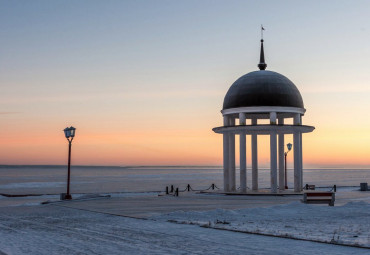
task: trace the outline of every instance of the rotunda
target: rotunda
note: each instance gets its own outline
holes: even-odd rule
[[[223,126],[213,128],[213,132],[223,134],[223,166],[224,192],[236,192],[235,149],[235,136],[238,135],[240,140],[240,192],[247,193],[246,145],[247,135],[251,137],[251,149],[252,191],[258,191],[258,171],[257,140],[259,135],[270,135],[270,183],[271,193],[278,193],[278,187],[280,192],[284,190],[286,185],[284,175],[284,136],[288,134],[293,134],[294,168],[294,192],[302,192],[303,182],[302,139],[302,133],[312,132],[315,128],[312,126],[302,125],[302,117],[306,111],[304,107],[302,96],[294,83],[284,76],[278,73],[265,70],[267,66],[264,56],[263,39],[261,41],[260,62],[258,65],[259,71],[254,71],[244,75],[235,81],[229,89],[224,99],[222,111],[223,119]],[[284,124],[285,119],[293,119],[293,124]],[[262,124],[261,121],[265,119],[269,119],[271,124]]]

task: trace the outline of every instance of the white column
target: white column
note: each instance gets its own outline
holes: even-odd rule
[[[245,193],[246,191],[247,182],[246,167],[246,135],[245,133],[241,133],[240,136],[240,189],[241,189],[240,191]]]
[[[302,141],[302,133],[300,133],[300,185],[301,191],[302,191],[304,183],[303,182],[303,159],[302,152],[303,154],[302,146],[303,142]],[[300,115],[300,120],[299,124],[302,125],[302,115]]]
[[[302,188],[301,183],[301,152],[300,137],[300,133],[298,132],[294,132],[293,136],[294,150],[294,191],[296,192],[300,192]],[[294,125],[300,125],[301,123],[301,119],[300,114],[296,114],[294,118]]]
[[[236,189],[236,183],[235,164],[235,135],[234,133],[230,133],[229,138],[229,187],[230,191],[235,191]],[[234,126],[235,124],[235,118],[229,118],[229,124],[230,126]]]
[[[251,137],[251,149],[252,167],[252,190],[258,190],[258,164],[257,145],[257,134],[252,134]],[[252,125],[257,125],[257,120],[258,119],[254,118],[252,120]]]
[[[242,132],[243,133],[240,133],[240,177],[240,191],[243,193],[247,192],[246,191],[247,176],[246,175],[246,134]],[[240,113],[239,116],[239,124],[241,125],[245,125],[245,122],[246,118],[244,113]]]
[[[279,165],[279,189],[282,190],[280,191],[285,190],[285,158],[284,153],[285,147],[284,134],[280,133],[278,136],[278,141],[279,155],[278,159]],[[284,118],[279,118],[278,121],[279,125],[284,125]]]
[[[300,192],[301,190],[300,181],[301,183],[300,170],[300,141],[299,136],[300,136],[298,132],[294,132],[293,136],[293,140],[294,158],[294,191],[296,192]]]
[[[272,131],[270,135],[270,166],[271,188],[271,193],[277,193],[277,135],[275,131]]]
[[[277,136],[276,131],[272,131],[270,134],[270,183],[271,193],[277,193]],[[270,115],[270,125],[276,125],[276,112],[271,112]]]
[[[304,183],[303,182],[303,157],[302,153],[303,155],[302,146],[302,133],[300,133],[300,185],[301,191],[302,191]]]
[[[223,169],[224,187],[224,192],[230,191],[229,190],[229,134],[227,133],[223,133]],[[228,120],[228,116],[225,115],[224,118],[224,126],[228,126],[229,122]]]

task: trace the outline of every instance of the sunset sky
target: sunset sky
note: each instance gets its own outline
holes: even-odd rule
[[[222,1],[218,0],[94,1],[14,1],[0,0],[0,164],[66,164],[68,145],[62,130],[71,125],[77,128],[72,150],[72,163],[82,165],[222,165],[222,136],[212,132],[212,128],[223,124],[220,112],[225,94],[235,80],[246,73],[257,70],[261,23],[265,28],[265,53],[268,70],[279,72],[293,81],[301,92],[307,111],[302,123],[315,126],[316,130],[312,133],[303,135],[303,153],[305,166],[370,166],[370,1]],[[265,136],[259,140],[259,164],[269,166],[269,137]],[[287,136],[286,143],[291,142],[292,136]]]

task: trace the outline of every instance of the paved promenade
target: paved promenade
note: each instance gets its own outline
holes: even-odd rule
[[[108,213],[116,215],[126,216],[140,218],[145,218],[153,216],[157,214],[179,211],[203,211],[217,209],[235,209],[261,207],[268,207],[274,205],[288,203],[299,200],[300,196],[274,197],[276,196],[235,196],[199,194],[190,193],[186,194],[182,194],[178,197],[170,196],[165,196],[151,195],[145,196],[123,197],[101,198],[82,201],[70,201],[59,203],[55,203],[54,205],[99,212]]]
[[[81,200],[61,202],[55,203],[56,206],[64,206],[73,208],[124,216],[140,218],[147,218],[159,214],[177,211],[202,211],[218,209],[240,209],[245,208],[268,207],[275,205],[291,203],[302,199],[302,195],[270,196],[263,195],[259,196],[254,195],[250,196],[235,196],[216,194],[198,194],[194,192],[183,192],[177,197],[170,195],[159,195],[152,193],[145,195],[136,195],[121,197],[101,198],[86,200]],[[337,191],[335,205],[342,205],[355,199],[365,199],[370,196],[368,192],[362,192],[356,191],[352,188],[350,189],[342,189]]]

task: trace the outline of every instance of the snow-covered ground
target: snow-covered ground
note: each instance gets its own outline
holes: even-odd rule
[[[370,248],[370,203],[363,201],[351,202],[341,206],[313,205],[296,202],[264,208],[250,208],[234,210],[229,210],[219,209],[207,211],[181,211],[163,214],[152,219],[187,224],[198,225],[212,228],[234,230],[249,233],[256,233],[282,237],[286,237],[324,242],[329,243],[351,245]]]
[[[338,255],[363,254],[369,251],[364,249],[296,240],[231,232],[189,225],[183,225],[166,222],[149,220],[142,220],[104,214],[59,206],[55,204],[48,205],[9,207],[0,207],[0,254],[25,254],[29,255],[56,254],[133,254],[137,255],[146,254],[254,254],[278,254],[334,254]]]
[[[49,201],[50,202],[60,202],[60,195],[59,194],[55,195],[43,195],[15,197],[8,197],[0,195],[0,207],[13,206],[28,206],[39,205],[43,202]],[[117,192],[117,193],[92,194],[73,194],[73,200],[80,200],[92,198],[93,199],[99,196],[108,196],[116,198],[142,197],[145,196],[156,196],[159,194],[156,192],[126,192],[122,193]]]
[[[7,254],[168,254],[370,254],[370,193],[357,191],[352,188],[344,188],[338,190],[336,204],[333,208],[326,205],[309,205],[298,202],[301,197],[293,196],[233,196],[198,194],[190,192],[181,193],[180,197],[168,196],[158,196],[158,193],[133,193],[93,194],[73,194],[73,201],[60,201],[58,195],[51,195],[24,197],[0,197],[0,255]],[[40,205],[47,200],[52,203]],[[358,246],[363,248],[350,247],[342,245]],[[148,220],[131,218],[140,217]],[[319,241],[311,242],[303,240]]]

